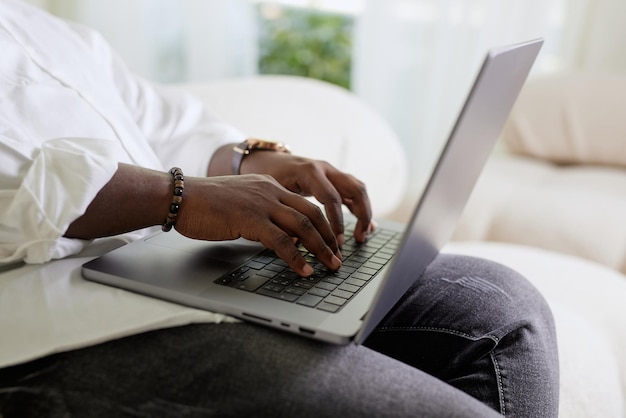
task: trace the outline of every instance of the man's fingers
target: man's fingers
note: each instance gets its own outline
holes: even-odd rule
[[[272,222],[291,237],[295,236],[309,251],[315,255],[318,260],[331,270],[337,270],[341,265],[339,247],[332,230],[318,207],[305,200],[299,196],[295,196],[291,199],[286,197],[287,210],[281,210],[272,216]],[[292,248],[296,247],[290,239]]]
[[[342,196],[335,186],[328,178],[325,172],[320,169],[308,184],[303,185],[306,190],[321,203],[324,207],[328,222],[339,244],[342,245],[344,241],[344,223],[342,209],[343,200]]]
[[[275,251],[277,255],[287,262],[292,269],[299,274],[309,276],[313,272],[300,253],[296,245],[295,239],[300,242],[326,266],[330,269],[338,269],[341,265],[339,247],[333,231],[320,209],[302,196],[285,189],[273,179],[268,183],[260,182],[267,191],[261,195],[257,195],[257,199],[251,208],[251,216],[244,220],[245,227],[241,235],[247,238],[258,240],[267,247]]]
[[[285,261],[294,272],[304,277],[308,277],[314,273],[313,269],[306,261],[298,249],[293,243],[292,238],[280,228],[274,225],[272,225],[264,231],[259,240],[265,247],[274,251],[278,257]]]
[[[334,169],[328,173],[330,180],[335,186],[342,198],[342,203],[345,204],[358,220],[354,232],[355,239],[359,242],[365,242],[370,231],[369,229],[372,217],[371,205],[369,199],[365,185],[360,181],[352,176]]]

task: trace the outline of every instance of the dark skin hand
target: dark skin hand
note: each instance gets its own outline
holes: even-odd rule
[[[355,228],[355,239],[359,242],[364,243],[372,229],[371,208],[365,185],[359,180],[348,174],[341,172],[331,165],[323,161],[309,159],[288,154],[268,151],[258,151],[251,154],[244,159],[241,168],[241,174],[257,173],[271,175],[284,187],[293,192],[305,196],[313,196],[324,205],[327,218],[340,244],[344,242],[342,204],[346,205],[357,218],[357,224]],[[208,172],[209,176],[229,174],[231,170],[230,161],[232,154],[232,146],[228,145],[219,149],[214,156],[216,163],[212,162]]]
[[[370,203],[363,184],[350,175],[341,172],[327,163],[286,154],[263,151],[254,152],[243,160],[240,176],[230,176],[230,160],[232,156],[232,144],[219,149],[214,155],[209,166],[208,177],[186,177],[183,199],[175,227],[178,232],[190,238],[210,240],[227,240],[241,237],[260,242],[277,253],[296,273],[306,276],[314,273],[294,244],[295,239],[300,242],[331,270],[341,266],[339,246],[343,243],[343,221],[341,207],[344,203],[358,219],[354,237],[360,242],[364,242],[372,228]],[[100,190],[83,215],[68,227],[65,236],[86,239],[113,235],[160,224],[165,220],[172,195],[172,180],[169,174],[121,163],[113,178]],[[313,196],[323,204],[328,220],[317,206],[302,196]]]

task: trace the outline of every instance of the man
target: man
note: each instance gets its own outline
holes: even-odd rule
[[[191,238],[219,240],[241,237],[259,241],[277,253],[297,273],[306,277],[313,272],[293,243],[300,241],[329,269],[339,268],[344,235],[341,205],[346,205],[358,219],[354,234],[357,242],[364,242],[372,229],[371,210],[364,184],[324,162],[291,155],[283,146],[250,139],[212,116],[195,99],[144,81],[131,74],[97,33],[61,21],[15,0],[0,3],[0,132],[3,162],[0,166],[0,262],[46,263],[76,254],[90,245],[90,239],[133,232],[133,237],[144,235],[149,227],[173,228]],[[0,370],[0,415],[9,416],[318,416],[498,416],[556,416],[558,403],[558,369],[554,328],[549,308],[528,282],[506,268],[473,258],[444,255],[438,257],[362,346],[331,346],[243,323],[189,325],[148,332],[116,340],[114,335],[102,335],[103,343],[28,361]],[[323,204],[326,215],[304,198],[312,194]],[[2,298],[29,297],[8,289]]]

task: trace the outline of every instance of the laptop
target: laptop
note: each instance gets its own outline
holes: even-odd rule
[[[315,269],[315,275],[306,278],[300,277],[287,268],[285,263],[258,243],[242,239],[224,242],[212,242],[188,239],[173,230],[167,233],[160,232],[112,251],[83,265],[82,272],[85,279],[121,288],[184,305],[226,314],[248,321],[336,344],[362,343],[388,312],[420,277],[445,243],[449,240],[465,205],[543,43],[541,38],[524,43],[495,48],[488,52],[471,90],[420,198],[408,225],[382,221],[367,242],[359,245],[348,239],[341,250],[344,257],[342,268],[336,272],[327,271],[302,247],[302,253]]]

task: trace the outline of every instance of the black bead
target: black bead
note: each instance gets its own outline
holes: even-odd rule
[[[175,187],[173,193],[176,196],[182,196],[183,192],[183,188],[181,187]]]
[[[170,208],[170,213],[175,214],[177,214],[179,210],[180,206],[178,203],[171,203]]]

